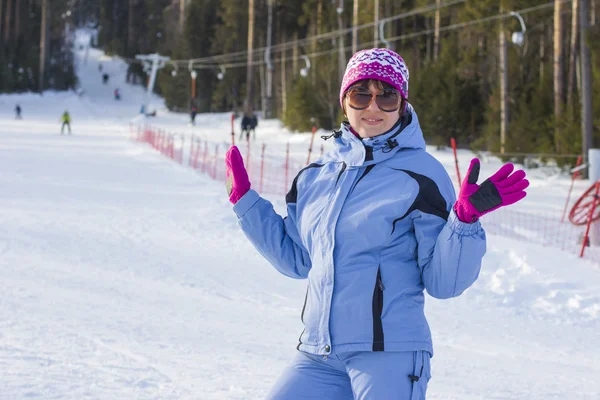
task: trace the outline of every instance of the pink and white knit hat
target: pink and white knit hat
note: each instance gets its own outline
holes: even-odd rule
[[[408,89],[409,71],[403,59],[395,52],[385,48],[373,48],[366,50],[362,50],[355,53],[348,63],[342,81],[340,93],[340,103],[343,108],[343,97],[348,88],[358,81],[366,79],[376,79],[388,83],[401,92],[402,97],[408,99]]]

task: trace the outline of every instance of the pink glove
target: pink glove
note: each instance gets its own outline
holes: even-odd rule
[[[492,176],[486,180],[480,185],[476,184],[479,176],[480,168],[480,161],[475,157],[471,162],[467,175],[467,179],[463,181],[457,201],[453,207],[458,217],[462,222],[471,223],[475,222],[480,217],[501,207],[513,204],[524,198],[526,195],[525,189],[529,186],[529,182],[526,178],[526,174],[523,170],[519,170],[513,173],[514,166],[511,162],[504,165]]]
[[[226,185],[230,201],[232,204],[236,204],[242,196],[244,196],[250,189],[250,183],[247,172],[244,166],[243,159],[237,147],[233,145],[228,151],[225,156],[226,166]]]

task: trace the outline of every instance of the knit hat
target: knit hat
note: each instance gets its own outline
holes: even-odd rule
[[[366,79],[374,79],[388,83],[398,90],[403,98],[408,99],[408,89],[409,71],[403,59],[395,52],[385,48],[374,48],[366,50],[362,50],[355,53],[348,63],[343,78],[340,93],[340,103],[343,108],[343,97],[348,88],[358,81]]]

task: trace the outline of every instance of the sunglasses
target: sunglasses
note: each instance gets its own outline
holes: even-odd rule
[[[376,95],[372,94],[367,88],[355,86],[357,87],[352,87],[345,93],[349,101],[348,103],[351,108],[358,110],[363,110],[369,107],[371,103],[375,100],[375,102],[381,111],[388,112],[392,112],[396,111],[400,108],[401,100],[401,96],[398,90],[391,88],[386,88],[381,92]]]

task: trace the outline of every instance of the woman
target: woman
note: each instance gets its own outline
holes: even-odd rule
[[[424,399],[430,374],[430,358],[433,354],[431,335],[424,313],[424,288],[433,297],[443,299],[458,296],[477,279],[487,241],[478,217],[523,199],[528,182],[523,171],[514,172],[511,164],[504,165],[495,175],[478,186],[479,160],[472,160],[457,201],[450,178],[442,165],[425,150],[425,143],[415,111],[408,102],[408,70],[400,55],[386,49],[371,49],[357,52],[347,65],[340,92],[340,103],[348,120],[334,133],[335,149],[298,173],[286,198],[288,215],[284,219],[275,213],[271,204],[252,190],[239,151],[233,146],[226,155],[229,194],[243,231],[261,254],[280,272],[293,278],[309,278],[302,318],[305,328],[300,337],[297,355],[272,389],[268,399],[412,399]]]

